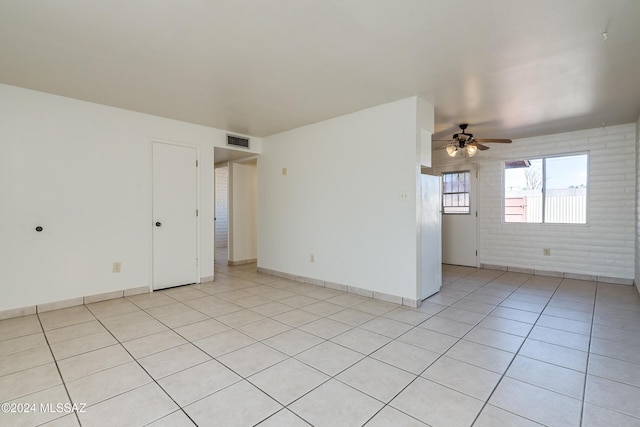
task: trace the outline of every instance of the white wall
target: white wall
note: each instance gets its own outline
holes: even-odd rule
[[[0,272],[1,310],[150,285],[151,281],[151,138],[200,146],[199,180],[200,184],[200,277],[213,276],[213,147],[227,145],[224,131],[0,84]],[[122,262],[122,273],[111,273],[113,261]],[[254,151],[260,152],[261,140],[253,138]],[[41,234],[33,230],[38,224],[45,228]]]
[[[257,168],[255,163],[241,163],[231,162],[229,165],[231,189],[231,197],[230,222],[232,230],[229,248],[229,261],[236,262],[252,260],[257,259]]]
[[[635,285],[640,292],[640,116],[636,124],[636,218],[635,241]]]
[[[258,265],[263,268],[413,299],[417,296],[417,235],[416,182],[418,177],[417,116],[417,98],[412,97],[278,134],[265,138],[258,169]],[[408,200],[401,200],[400,195],[403,191],[408,194]],[[315,255],[315,262],[310,262],[310,254]],[[283,175],[282,168],[287,168],[287,174]]]
[[[215,167],[215,247],[222,247],[226,248],[228,245],[228,180],[229,171],[228,167],[225,163],[225,166],[219,166]]]
[[[637,175],[635,162],[636,152],[636,138],[635,123],[616,126],[516,140],[511,144],[492,144],[489,151],[480,152],[470,160],[478,164],[480,194],[479,199],[479,219],[480,263],[614,278],[630,279],[634,278],[635,182]],[[588,202],[588,225],[576,225],[503,223],[502,161],[506,160],[583,151],[590,151],[590,168]],[[435,152],[434,165],[441,165],[466,162],[470,159],[450,159],[443,149]],[[543,248],[551,248],[551,256],[543,256]]]

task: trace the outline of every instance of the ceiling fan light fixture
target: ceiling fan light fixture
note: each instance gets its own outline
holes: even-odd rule
[[[474,145],[468,145],[464,148],[466,148],[466,151],[469,157],[473,157],[477,152],[478,148]]]
[[[468,124],[463,123],[459,125],[462,132],[455,133],[452,140],[433,140],[436,141],[446,141],[449,143],[443,147],[441,147],[446,149],[448,156],[453,158],[460,153],[459,157],[472,157],[476,155],[478,151],[488,150],[490,148],[482,143],[511,143],[512,139],[486,138],[475,138],[472,133],[467,133],[466,130]]]

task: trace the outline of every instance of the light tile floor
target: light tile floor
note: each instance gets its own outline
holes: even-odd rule
[[[0,425],[101,426],[253,426],[425,426],[640,426],[640,301],[634,287],[443,265],[445,283],[441,291],[416,310],[258,273],[254,264],[235,267],[217,265],[217,281],[0,321],[0,403],[21,413],[0,413]],[[73,403],[83,412],[67,412]]]

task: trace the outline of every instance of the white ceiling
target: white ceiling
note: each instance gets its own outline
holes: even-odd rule
[[[1,0],[0,5],[0,82],[256,136],[263,136],[417,94],[433,103],[436,109],[436,138],[449,137],[459,122],[469,122],[476,137],[516,138],[633,122],[640,112],[640,0],[253,0]]]

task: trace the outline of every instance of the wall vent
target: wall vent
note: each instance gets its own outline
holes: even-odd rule
[[[247,148],[251,148],[249,146],[249,138],[247,138],[231,135],[227,135],[227,145],[232,146]]]
[[[531,166],[531,162],[530,161],[525,159],[526,160],[520,160],[506,161],[505,164],[505,169],[527,168]]]

